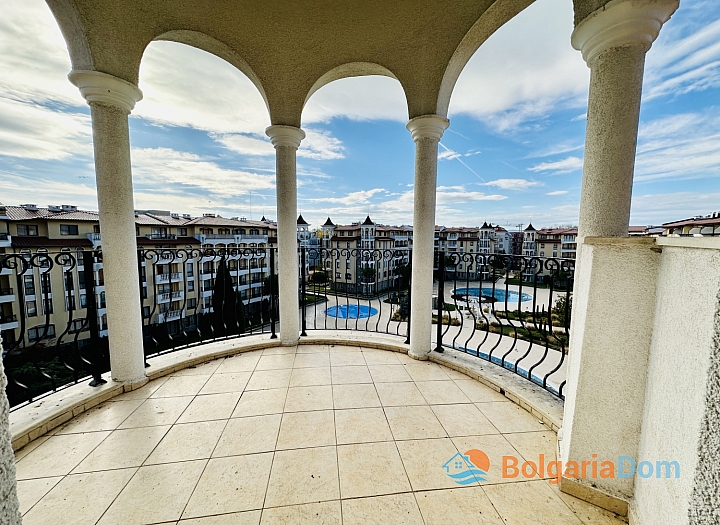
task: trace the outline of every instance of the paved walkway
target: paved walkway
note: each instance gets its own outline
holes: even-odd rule
[[[102,524],[256,525],[261,524],[405,524],[614,525],[622,523],[607,512],[559,492],[547,479],[502,479],[501,456],[516,456],[520,460],[555,459],[555,434],[503,396],[468,377],[434,363],[414,361],[399,353],[355,347],[303,345],[249,352],[179,372],[107,402],[60,427],[53,434],[34,441],[16,454],[19,494],[25,525]],[[448,468],[473,468],[457,455],[480,449],[490,458],[485,482],[470,475],[465,486],[458,485],[443,466],[452,458]]]

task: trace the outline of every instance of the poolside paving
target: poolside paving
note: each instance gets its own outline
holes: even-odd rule
[[[101,524],[253,525],[262,524],[441,524],[474,523],[492,525],[616,525],[624,522],[608,512],[561,493],[548,479],[504,479],[500,474],[501,456],[514,455],[521,461],[555,457],[556,435],[529,413],[479,382],[435,363],[415,361],[400,353],[357,347],[325,345],[306,345],[253,351],[190,368],[153,381],[138,390],[117,397],[81,415],[16,453],[18,486],[24,525]],[[483,450],[491,460],[486,482],[471,476],[462,487],[442,468],[446,460],[472,449]]]

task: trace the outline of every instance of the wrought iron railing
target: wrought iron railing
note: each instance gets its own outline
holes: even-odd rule
[[[573,283],[575,263],[574,259],[564,259],[497,254],[441,252],[435,254],[437,287],[434,299],[434,323],[436,323],[435,350],[441,352],[447,347],[454,348],[501,366],[541,386],[559,397],[564,398],[566,359],[569,342]]]
[[[105,383],[100,374],[110,369],[105,341],[99,335],[96,295],[93,277],[94,264],[102,260],[101,253],[93,251],[73,252],[44,252],[32,254],[0,254],[0,268],[13,271],[9,278],[15,281],[15,301],[1,305],[3,322],[16,321],[17,328],[3,329],[3,362],[9,381],[7,391],[11,406],[17,406],[69,385],[90,379],[93,386]]]
[[[306,335],[307,330],[329,329],[334,330],[358,330],[389,334],[408,338],[409,294],[411,250],[377,249],[301,248],[301,313],[302,335]],[[320,261],[315,268],[308,268],[308,260]]]

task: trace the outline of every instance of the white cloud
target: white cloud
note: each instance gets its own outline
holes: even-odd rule
[[[232,197],[246,194],[250,191],[274,190],[274,176],[222,168],[210,159],[204,158],[194,153],[182,152],[167,148],[132,149],[133,172],[136,183],[142,187],[167,188],[173,189],[173,183],[181,188],[202,189],[214,195]]]
[[[578,157],[570,156],[563,160],[551,162],[544,162],[528,168],[529,171],[538,172],[551,171],[558,174],[563,173],[567,173],[581,169],[583,166],[583,159]]]
[[[97,209],[96,190],[93,183],[89,185],[34,176],[31,180],[22,175],[3,171],[0,180],[0,191],[2,195],[0,201],[6,204],[16,204],[30,202],[43,206],[49,204],[72,204],[77,205],[83,209]]]
[[[484,183],[484,185],[495,186],[502,189],[511,190],[523,190],[543,185],[543,183],[536,181],[532,181],[525,179],[519,179],[504,178]]]
[[[344,147],[341,141],[333,136],[329,131],[313,128],[305,128],[306,136],[297,152],[298,157],[302,157],[320,160],[325,160],[340,159],[344,158]]]
[[[634,195],[631,208],[631,224],[652,225],[659,225],[666,222],[683,219],[700,214],[705,214],[720,211],[720,192],[677,192],[673,193],[656,193],[641,195]]]
[[[463,186],[438,186],[436,194],[437,204],[450,204],[455,205],[479,201],[498,201],[507,199],[505,195],[491,194],[486,194],[481,192],[469,191]]]
[[[367,203],[373,196],[379,193],[386,192],[385,188],[376,188],[369,190],[362,190],[348,193],[345,197],[327,197],[304,199],[310,202],[321,202],[338,203],[346,205],[361,204]]]
[[[303,111],[303,124],[310,123],[326,123],[335,118],[342,117],[357,121],[378,120],[390,120],[399,122],[404,125],[408,120],[407,102],[402,87],[398,81],[389,77],[377,76],[366,76],[340,79],[324,86],[311,96]]]
[[[570,47],[570,36],[573,29],[573,15],[571,2],[560,2],[556,0],[538,0],[500,29],[485,42],[467,64],[455,87],[450,106],[450,115],[461,114],[470,115],[489,124],[498,131],[508,131],[524,124],[529,120],[541,118],[563,107],[580,107],[586,105],[589,71],[579,52]]]
[[[551,196],[557,196],[564,195],[570,193],[566,190],[556,190],[558,191],[554,191],[546,193],[546,195]]]

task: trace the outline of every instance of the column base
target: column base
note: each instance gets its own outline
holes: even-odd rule
[[[573,480],[562,477],[559,485],[560,491],[624,517],[628,516],[628,502],[615,496],[609,494],[597,488],[586,485],[576,480]]]
[[[409,350],[407,355],[411,358],[417,360],[421,361],[425,361],[429,360],[429,353],[424,353],[420,354],[414,353],[412,349],[410,350]]]
[[[123,392],[128,392],[139,389],[144,386],[150,381],[148,377],[143,378],[138,380],[124,382],[120,381],[112,380],[123,385]]]

